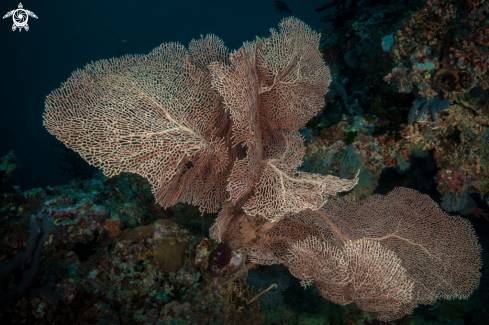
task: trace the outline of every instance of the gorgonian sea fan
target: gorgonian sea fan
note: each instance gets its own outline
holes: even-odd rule
[[[191,42],[188,49],[177,43],[164,43],[147,55],[130,55],[89,64],[82,70],[77,70],[62,86],[47,97],[43,123],[50,132],[92,164],[103,169],[106,176],[110,176],[125,172],[138,173],[149,180],[158,203],[166,208],[183,200],[200,207],[201,211],[217,211],[220,204],[238,206],[248,213],[275,220],[286,213],[318,208],[333,194],[350,189],[358,180],[345,180],[335,177],[304,173],[296,170],[301,163],[304,147],[298,131],[324,104],[323,97],[331,80],[329,70],[322,60],[318,47],[320,35],[295,18],[287,18],[280,23],[280,32],[271,29],[271,37],[245,43],[242,48],[230,54],[220,39],[212,34]]]

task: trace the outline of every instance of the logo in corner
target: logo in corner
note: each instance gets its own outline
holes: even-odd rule
[[[9,12],[3,16],[3,19],[7,18],[11,16],[12,16],[13,20],[12,31],[14,31],[18,28],[20,33],[23,27],[27,32],[29,29],[29,27],[27,23],[28,19],[29,15],[30,16],[37,19],[39,17],[32,12],[28,10],[23,9],[23,7],[22,3],[19,3],[18,8]]]

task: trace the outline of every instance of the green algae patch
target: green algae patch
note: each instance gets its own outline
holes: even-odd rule
[[[153,237],[155,229],[155,225],[149,225],[147,226],[143,226],[131,229],[127,229],[121,232],[117,238],[118,242],[138,242],[144,239],[149,237]]]
[[[168,238],[163,238],[154,249],[154,260],[159,267],[162,271],[175,272],[179,270],[184,264],[185,258],[185,254],[188,249],[189,243],[185,241],[181,242],[176,241],[176,240],[173,236]]]

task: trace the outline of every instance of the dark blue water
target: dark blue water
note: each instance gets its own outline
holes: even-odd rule
[[[30,17],[28,21],[29,31],[12,31],[12,17],[0,20],[0,156],[4,156],[13,149],[22,162],[22,172],[16,173],[14,183],[24,189],[65,184],[70,175],[63,175],[59,166],[60,149],[50,145],[54,138],[43,128],[42,119],[45,97],[69,77],[74,70],[82,68],[89,62],[114,57],[120,54],[145,54],[163,42],[180,42],[186,46],[193,39],[212,32],[222,39],[229,49],[238,49],[244,41],[251,41],[257,36],[266,37],[270,28],[276,28],[280,20],[289,14],[280,12],[272,5],[272,1],[253,0],[243,1],[234,0],[140,1],[99,1],[90,0],[81,2],[63,1],[23,1],[24,9],[34,12],[39,19]],[[286,2],[295,15],[317,31],[326,25],[318,22],[322,15],[313,11],[325,2],[320,0],[291,0]],[[1,1],[0,10],[2,16],[9,11],[17,8],[19,1]],[[128,45],[121,41],[128,40]]]

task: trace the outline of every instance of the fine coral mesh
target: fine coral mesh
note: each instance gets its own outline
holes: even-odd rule
[[[419,304],[433,304],[438,299],[467,299],[480,283],[481,249],[473,229],[468,221],[458,216],[451,216],[442,211],[428,196],[409,189],[397,188],[385,196],[373,195],[363,201],[335,200],[328,202],[318,211],[305,210],[297,214],[286,215],[260,239],[250,244],[252,261],[259,263],[263,261],[280,263],[290,268],[292,273],[306,283],[314,283],[324,297],[338,303],[355,302],[361,309],[379,312],[379,319],[386,320],[397,319],[410,312]],[[331,262],[321,260],[340,254],[355,267],[347,270],[348,279],[361,278],[372,283],[366,283],[365,291],[334,285],[333,290],[324,271],[329,269],[319,265]],[[366,265],[372,261],[384,267],[378,270],[358,267],[359,263]],[[380,284],[385,282],[393,285],[385,287]],[[337,267],[339,273],[344,269]],[[307,259],[311,264],[304,264]],[[308,254],[306,258],[300,254]],[[354,274],[349,273],[353,268]]]
[[[467,299],[479,284],[480,274],[479,269],[481,265],[480,254],[481,250],[474,231],[468,220],[458,216],[450,216],[440,209],[436,203],[427,196],[413,190],[404,188],[397,188],[385,196],[374,195],[361,202],[353,202],[341,201],[327,203],[321,210],[342,232],[350,241],[365,238],[378,241],[385,247],[392,251],[400,258],[410,277],[415,283],[413,294],[419,303],[432,304],[437,298],[448,299]]]
[[[102,168],[107,176],[128,172],[140,174],[151,182],[157,201],[163,206],[171,206],[182,200],[200,206],[201,210],[216,211],[219,203],[226,199],[227,151],[223,135],[207,131],[215,128],[223,114],[222,100],[217,92],[212,90],[208,74],[193,65],[185,48],[181,45],[167,42],[146,55],[128,55],[117,59],[104,60],[89,64],[82,70],[78,70],[58,89],[52,92],[46,99],[46,109],[44,115],[44,124],[48,130],[69,147],[75,150],[91,164]],[[189,161],[198,162],[194,171],[186,165]],[[201,54],[209,50],[200,42]],[[213,53],[207,52],[207,56],[214,57]],[[197,40],[194,47],[199,47]],[[190,183],[194,186],[184,186]]]
[[[326,242],[322,242],[316,237],[309,237],[304,240],[294,243],[289,250],[287,265],[292,274],[305,282],[313,282],[323,297],[340,305],[354,303],[363,310],[379,313],[382,319],[397,318],[397,314],[411,313],[405,307],[411,300],[413,282],[408,279],[406,271],[401,265],[401,260],[391,251],[383,247],[380,243],[363,239],[354,242],[350,241],[339,247]]]

